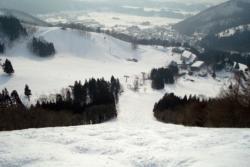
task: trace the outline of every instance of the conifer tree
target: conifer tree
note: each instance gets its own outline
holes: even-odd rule
[[[2,43],[0,43],[0,54],[4,53],[5,49],[5,45]]]
[[[30,100],[30,96],[32,95],[31,91],[28,85],[26,83],[24,91],[25,97],[26,95],[29,100]]]
[[[10,75],[14,73],[14,71],[13,67],[11,63],[7,58],[4,64],[3,63],[3,68],[4,72]]]
[[[22,105],[22,101],[20,99],[18,94],[16,90],[12,91],[11,95],[12,103],[16,105]]]

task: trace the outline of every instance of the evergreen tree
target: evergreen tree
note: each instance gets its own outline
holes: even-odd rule
[[[175,82],[174,77],[174,76],[178,74],[178,67],[172,66],[168,67],[170,68],[165,68],[153,69],[151,72],[150,77],[152,81],[152,88],[155,89],[162,89],[164,88],[164,84],[173,84]]]
[[[13,67],[11,63],[7,58],[4,64],[3,63],[3,68],[4,72],[10,75],[14,73],[14,71]]]
[[[2,43],[0,43],[0,54],[4,53],[5,49],[5,45]]]
[[[216,73],[214,71],[212,74],[213,79],[214,78],[216,78]]]
[[[16,90],[14,90],[14,92],[13,90],[11,94],[12,104],[18,105],[22,105],[22,101],[21,101],[19,96]]]
[[[4,108],[9,106],[10,104],[11,106],[12,101],[11,103],[11,98],[10,98],[8,90],[5,88],[5,90],[4,88],[0,94],[0,108],[3,107]]]
[[[240,66],[239,68],[239,63],[236,63],[235,68],[235,69],[239,70]]]
[[[31,91],[28,85],[26,83],[24,91],[25,96],[27,96],[30,101],[30,96],[32,95]]]
[[[157,75],[157,77],[156,75],[152,81],[152,88],[154,89],[161,90],[159,89],[164,89],[164,79],[159,75]]]

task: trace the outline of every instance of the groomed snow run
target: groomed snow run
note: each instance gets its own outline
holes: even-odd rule
[[[179,95],[194,93],[210,96],[216,96],[223,84],[223,80],[219,82],[210,78],[193,78],[193,83],[183,78],[174,85],[168,86],[162,91],[155,91],[151,89],[149,80],[137,93],[129,89],[135,75],[143,71],[147,72],[153,67],[160,67],[174,60],[175,56],[169,53],[171,49],[147,47],[140,46],[137,51],[132,51],[129,44],[101,34],[91,34],[91,38],[80,38],[75,32],[51,29],[40,29],[37,35],[42,35],[46,40],[54,42],[57,52],[54,58],[46,59],[35,58],[25,49],[26,43],[17,44],[5,54],[12,60],[16,73],[11,79],[0,73],[0,88],[16,89],[22,94],[25,83],[29,84],[33,92],[33,100],[39,95],[57,91],[78,79],[85,79],[91,77],[102,77],[108,78],[113,74],[120,79],[124,89],[118,105],[118,118],[102,124],[71,127],[32,129],[8,132],[0,132],[0,167],[75,167],[83,166],[92,167],[186,167],[248,167],[250,163],[250,129],[214,129],[186,127],[162,123],[155,120],[152,110],[154,105],[166,92],[174,92]],[[127,58],[136,58],[140,61],[136,63],[126,61]],[[133,77],[126,83],[122,75],[128,75]]]

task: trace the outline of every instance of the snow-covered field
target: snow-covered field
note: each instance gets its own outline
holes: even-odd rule
[[[52,23],[56,23],[60,22],[65,23],[82,23],[82,24],[86,23],[86,25],[91,26],[91,23],[95,25],[102,26],[109,29],[117,27],[121,27],[136,26],[134,25],[140,26],[143,28],[147,28],[152,27],[158,25],[167,25],[179,22],[182,19],[178,19],[163,17],[152,16],[152,17],[143,16],[139,16],[126,14],[110,12],[97,12],[75,11],[73,12],[71,11],[67,12],[51,13],[49,14],[39,15],[40,18],[48,22]],[[142,24],[146,22],[148,22],[151,24],[145,25]]]
[[[178,95],[195,94],[215,97],[228,79],[221,77],[220,82],[209,77],[205,78],[193,77],[180,78],[175,85],[168,85],[165,90],[155,91],[150,88],[150,80],[140,87],[139,93],[129,89],[134,77],[142,72],[148,72],[154,67],[159,67],[167,65],[173,60],[177,60],[180,58],[170,52],[171,48],[166,48],[146,46],[141,46],[136,50],[132,49],[131,44],[123,42],[103,34],[87,33],[71,30],[62,30],[58,28],[39,28],[35,36],[42,36],[47,40],[54,43],[57,53],[54,57],[46,59],[38,58],[31,54],[26,47],[28,39],[23,39],[12,46],[2,58],[8,57],[12,62],[16,72],[11,78],[0,72],[0,88],[17,89],[22,96],[24,85],[28,83],[33,93],[33,100],[43,94],[55,93],[77,80],[83,80],[92,77],[104,77],[108,79],[111,75],[120,78],[124,91],[121,96],[118,106],[119,113],[117,118],[109,122],[97,125],[57,128],[32,129],[0,133],[0,167],[34,166],[127,166],[148,167],[175,166],[181,167],[194,166],[247,167],[250,162],[250,129],[216,129],[194,128],[165,124],[154,119],[152,110],[155,102],[159,100],[166,92],[174,92]],[[130,62],[125,59],[138,58],[138,63]],[[129,82],[125,82],[124,75],[130,75]]]
[[[178,19],[166,17],[153,16],[141,16],[121,13],[100,11],[96,12],[78,11],[67,11],[69,12],[64,11],[64,12],[53,13],[38,15],[38,17],[47,22],[53,24],[63,23],[65,24],[74,23],[78,23],[91,28],[96,29],[97,27],[103,30],[108,30],[129,35],[129,36],[144,39],[151,39],[153,38],[165,40],[176,40],[178,41],[180,37],[183,38],[180,34],[172,29],[171,26],[172,25],[182,20],[183,19]]]
[[[83,32],[76,30],[63,30],[56,27],[54,28],[38,28],[35,36],[41,36],[50,42],[54,43],[57,52],[55,56],[50,58],[40,58],[32,54],[27,47],[29,39],[21,39],[14,44],[2,57],[2,59],[9,58],[14,66],[15,74],[10,77],[1,72],[0,73],[0,88],[17,89],[22,95],[23,89],[25,84],[29,84],[33,92],[34,97],[44,94],[58,92],[62,88],[74,83],[75,80],[83,80],[93,77],[103,77],[108,79],[113,75],[123,80],[125,74],[126,75],[131,76],[130,82],[133,82],[133,76],[142,74],[140,72],[149,72],[153,68],[166,66],[173,60],[179,62],[180,60],[180,55],[176,55],[172,53],[172,48],[168,48],[147,46],[139,46],[139,49],[133,50],[131,44],[124,42],[103,34]],[[182,95],[191,93],[196,94],[200,94],[215,97],[225,82],[218,82],[210,77],[206,78],[192,77],[190,78],[183,78],[177,81],[177,84],[173,86],[167,86],[166,90],[177,92],[178,95]],[[127,61],[127,59],[133,59],[133,58],[137,59],[138,63]],[[207,89],[213,87],[215,91],[207,91]],[[196,80],[196,82],[190,82],[191,79]]]

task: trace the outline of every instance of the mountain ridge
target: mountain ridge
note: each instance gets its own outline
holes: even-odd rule
[[[237,26],[250,23],[250,1],[248,0],[232,0],[212,7],[196,15],[176,24],[172,27],[181,33],[187,35],[191,35],[195,33],[212,34],[217,33],[226,29]]]
[[[23,23],[31,24],[39,26],[47,27],[51,26],[50,24],[31,15],[27,13],[13,9],[1,8],[0,9],[0,16],[2,15],[15,17],[16,18],[22,22]]]

